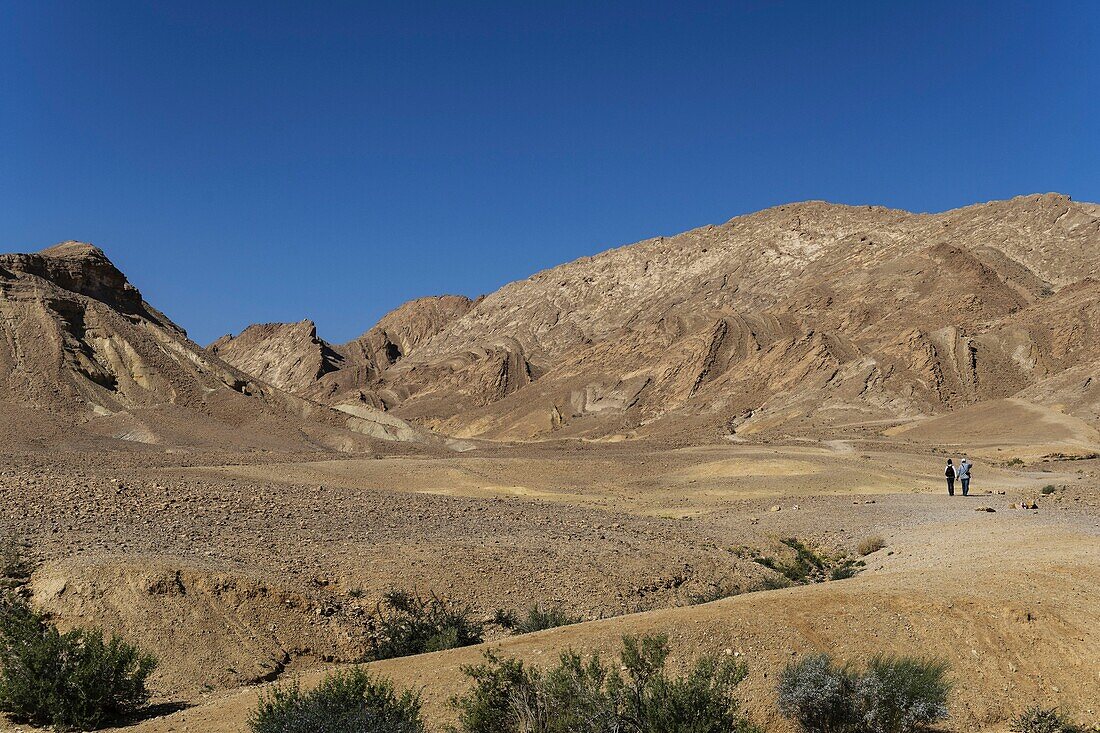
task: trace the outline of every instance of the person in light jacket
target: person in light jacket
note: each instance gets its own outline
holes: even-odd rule
[[[945,474],[947,485],[947,489],[949,496],[954,496],[954,485],[956,474],[952,459],[948,458],[945,470]]]
[[[962,495],[967,497],[969,489],[971,477],[972,465],[965,457],[961,462],[956,475],[960,481],[962,486]]]

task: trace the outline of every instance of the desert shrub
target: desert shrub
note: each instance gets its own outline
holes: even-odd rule
[[[855,675],[847,666],[837,666],[827,654],[818,654],[805,657],[787,666],[781,675],[778,687],[778,704],[781,714],[795,721],[805,733],[848,733],[857,717],[854,705],[854,691],[857,679]]]
[[[1042,495],[1049,495],[1054,493],[1056,489],[1054,485],[1045,485],[1041,490]]]
[[[857,574],[858,568],[854,564],[846,563],[833,568],[830,572],[829,579],[835,581],[848,579]]]
[[[542,607],[536,603],[530,608],[524,616],[518,617],[512,612],[498,609],[494,616],[495,623],[518,634],[530,633],[572,624],[580,623],[583,619],[569,614],[559,607]]]
[[[860,541],[857,547],[857,551],[861,556],[866,556],[884,548],[886,545],[884,538],[877,535],[866,537]]]
[[[624,637],[621,663],[627,672],[625,681],[613,676],[609,685],[614,695],[621,698],[619,717],[622,731],[637,733],[747,733],[755,728],[740,714],[733,690],[747,675],[746,665],[733,659],[705,655],[682,677],[669,677],[664,668],[668,654],[667,636],[646,636],[640,638]]]
[[[739,587],[720,584],[713,584],[700,592],[689,595],[687,601],[689,605],[699,605],[720,600],[738,595],[742,592]]]
[[[789,538],[780,541],[795,552],[795,558],[782,566],[780,570],[789,579],[796,582],[804,580],[816,572],[822,571],[827,565],[826,559],[820,556],[807,547],[804,543],[794,538]]]
[[[616,694],[609,688],[610,673],[598,656],[592,657],[586,664],[578,653],[568,651],[561,654],[559,665],[536,677],[530,694],[512,697],[512,709],[516,729],[525,733],[617,733],[621,730],[616,704]]]
[[[501,658],[491,651],[486,651],[484,663],[462,668],[463,673],[472,680],[471,688],[463,695],[452,698],[451,704],[458,712],[459,725],[455,730],[464,733],[517,733],[521,732],[518,710],[527,709],[538,704],[533,700],[538,674],[518,660]]]
[[[400,591],[391,591],[383,597],[368,620],[370,654],[373,659],[384,659],[460,647],[482,642],[483,627],[481,623],[473,620],[469,608],[433,593],[427,596]]]
[[[1013,719],[1010,730],[1014,733],[1082,733],[1082,729],[1065,716],[1057,708],[1044,708],[1038,705],[1034,705]]]
[[[914,658],[881,656],[873,659],[860,675],[847,666],[838,666],[826,653],[806,657],[788,666],[781,676],[778,688],[778,702],[781,713],[792,719],[807,733],[912,733],[947,718],[947,698],[950,690],[945,663]]]
[[[909,733],[920,730],[948,717],[947,702],[950,684],[946,677],[947,663],[939,661],[932,661],[909,657],[895,657],[879,656],[871,660],[867,669],[858,680],[855,692],[856,706],[867,733]]]
[[[257,706],[250,714],[248,722],[252,733],[416,733],[423,733],[425,727],[422,719],[419,695],[411,690],[398,695],[388,680],[373,677],[365,670],[357,668],[326,676],[316,688],[303,692],[298,684],[276,688],[261,697]]]
[[[759,556],[754,558],[756,562],[779,573],[788,580],[795,583],[804,583],[816,580],[823,580],[826,574],[826,570],[831,563],[828,559],[817,554],[802,542],[795,538],[781,539],[782,544],[794,551],[794,556],[779,558],[767,556]]]
[[[750,587],[750,592],[774,590],[782,589],[791,587],[791,582],[782,576],[770,576],[760,580]]]
[[[1008,461],[1006,465],[1012,466],[1023,465],[1024,461],[1019,457],[1015,457]]]
[[[31,563],[26,557],[23,543],[15,535],[7,535],[0,539],[0,590],[15,588],[26,582],[29,578],[33,569]]]
[[[42,726],[51,725],[60,729],[92,730],[132,713],[148,701],[146,681],[156,664],[153,657],[126,643],[118,636],[106,638],[100,630],[75,629],[63,634],[41,614],[34,611],[23,602],[9,599],[0,602],[0,710],[19,720]]]
[[[735,660],[715,657],[702,657],[684,676],[670,677],[665,669],[669,645],[663,635],[638,638],[624,637],[620,663],[625,676],[595,656],[586,663],[573,651],[562,652],[557,666],[545,672],[525,667],[521,662],[486,654],[486,663],[463,670],[474,681],[468,693],[451,701],[459,712],[460,733],[745,733],[755,730],[740,713],[733,689],[745,676],[745,666]]]
[[[499,626],[505,629],[513,629],[518,622],[515,611],[497,608],[492,617],[491,623]]]

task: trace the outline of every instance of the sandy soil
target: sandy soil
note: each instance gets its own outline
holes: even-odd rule
[[[335,459],[274,454],[204,455],[7,455],[0,473],[0,530],[25,535],[41,565],[32,583],[36,599],[65,625],[92,623],[122,632],[155,650],[163,661],[155,682],[159,703],[193,706],[126,730],[239,731],[256,693],[253,683],[301,674],[308,682],[329,665],[354,661],[362,654],[362,619],[380,593],[394,586],[441,590],[488,616],[496,607],[521,610],[536,602],[560,605],[592,621],[522,638],[491,634],[491,644],[533,660],[552,660],[558,648],[611,651],[621,633],[670,632],[678,658],[727,649],[746,655],[754,671],[743,692],[750,709],[772,729],[785,730],[770,705],[773,674],[792,655],[821,648],[855,660],[880,651],[934,654],[950,659],[959,684],[952,703],[955,731],[993,727],[1033,700],[1060,704],[1091,722],[1100,685],[1100,507],[1096,459],[997,465],[979,459],[972,497],[948,499],[937,478],[943,451],[894,439],[862,443],[728,444],[674,450],[626,443],[496,446],[456,456]],[[860,538],[880,533],[888,543],[854,579],[777,591],[753,592],[699,607],[686,605],[691,596],[716,586],[748,589],[768,573],[745,552],[775,552],[782,537],[800,537],[826,554],[852,553]],[[403,685],[422,687],[432,720],[447,720],[446,699],[465,684],[457,668],[482,653],[474,648],[376,665]],[[1039,511],[1010,509],[1012,503],[1037,498]]]

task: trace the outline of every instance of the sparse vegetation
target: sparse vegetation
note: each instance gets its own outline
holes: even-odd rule
[[[699,605],[720,600],[738,595],[743,592],[739,587],[716,583],[711,585],[699,592],[690,595],[687,600],[688,605]]]
[[[787,587],[793,584],[801,584],[831,580],[843,580],[854,576],[864,566],[863,562],[843,555],[837,556],[829,556],[817,553],[800,540],[794,538],[782,539],[781,543],[794,552],[792,556],[758,556],[754,558],[757,563],[778,573],[780,577],[772,576],[749,590],[766,590]]]
[[[945,663],[914,658],[881,656],[872,659],[865,671],[859,675],[849,667],[837,665],[826,653],[806,657],[788,666],[781,676],[778,691],[779,711],[793,720],[807,733],[914,733],[948,717],[946,701],[951,686],[946,677],[947,667]]]
[[[924,729],[933,723],[946,719],[948,715],[947,702],[950,686],[946,674],[949,666],[944,662],[905,657],[877,656],[871,660],[856,686],[856,707],[865,730],[869,733],[907,733]]]
[[[670,677],[665,669],[668,652],[667,637],[649,636],[640,638],[624,637],[620,661],[625,676],[596,656],[586,662],[573,651],[562,652],[557,667],[543,671],[487,653],[485,663],[463,670],[474,681],[469,692],[451,701],[459,713],[458,733],[749,733],[756,730],[741,713],[733,691],[747,673],[744,664],[731,659],[704,656],[682,677]]]
[[[756,562],[779,573],[789,580],[796,583],[808,582],[816,575],[820,575],[823,580],[825,568],[829,565],[828,560],[814,552],[802,542],[795,538],[788,538],[780,541],[794,552],[794,557],[779,558],[766,556],[756,558]]]
[[[805,657],[787,666],[781,675],[778,687],[778,705],[781,713],[795,722],[807,733],[848,733],[853,726],[856,716],[853,703],[856,676],[848,667],[836,665],[828,654],[818,654]]]
[[[426,596],[403,591],[391,591],[383,597],[368,620],[371,659],[384,659],[466,646],[482,642],[483,627],[481,623],[473,620],[471,610],[467,607],[433,593]]]
[[[1034,705],[1013,719],[1011,729],[1012,733],[1083,733],[1083,729],[1076,724],[1056,708],[1044,708],[1038,705]]]
[[[866,537],[860,541],[857,547],[857,552],[862,556],[866,556],[871,554],[886,547],[886,543],[883,537],[876,535]]]
[[[12,589],[24,584],[29,578],[33,569],[31,562],[27,559],[24,544],[16,535],[7,535],[0,539],[0,591]]]
[[[834,581],[849,579],[858,573],[860,567],[865,564],[860,561],[848,560],[838,565],[831,570],[829,574],[829,580]]]
[[[1024,461],[1019,457],[1015,457],[1007,461],[1006,465],[1011,466],[1016,466],[1023,465]]]
[[[554,606],[542,607],[536,602],[523,617],[517,617],[514,612],[498,609],[494,616],[494,623],[517,634],[531,633],[557,627],[579,623],[584,620],[577,616],[569,614],[559,607]]]
[[[360,667],[350,671],[335,673],[324,678],[316,688],[303,692],[297,683],[284,687],[278,687],[263,696],[249,718],[251,733],[399,733],[423,733],[425,727],[422,719],[419,695],[411,690],[398,695],[389,680],[373,677]]]
[[[1054,485],[1050,485],[1048,484],[1041,489],[1041,493],[1044,495],[1049,495],[1054,493],[1056,489]]]
[[[763,591],[783,589],[791,587],[792,583],[784,577],[780,576],[771,576],[763,578],[752,586],[750,590],[754,592],[757,591]]]
[[[126,643],[118,636],[106,638],[100,630],[75,629],[62,634],[43,614],[36,612],[19,598],[0,598],[0,709],[19,721],[66,730],[93,730],[133,713],[148,701],[146,682],[156,663],[153,657]]]

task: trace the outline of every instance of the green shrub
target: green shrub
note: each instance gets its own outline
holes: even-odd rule
[[[886,545],[885,541],[881,536],[875,535],[864,538],[857,546],[857,550],[860,555],[866,556],[884,548]]]
[[[806,657],[788,666],[781,675],[778,690],[779,711],[793,720],[807,733],[912,733],[947,718],[947,698],[951,687],[946,677],[947,665],[942,662],[905,657],[880,656],[872,659],[865,671],[858,675],[849,667],[836,665],[826,653]]]
[[[148,701],[146,681],[156,664],[153,658],[115,636],[107,640],[100,630],[75,629],[63,634],[41,614],[35,612],[21,601],[9,599],[0,604],[0,711],[9,713],[14,719],[40,726],[52,725],[60,729],[92,730],[132,713]]]
[[[569,614],[559,607],[542,607],[536,602],[522,618],[512,611],[501,609],[495,611],[492,622],[516,634],[526,634],[567,625],[579,623],[584,619]]]
[[[559,665],[536,678],[529,694],[513,698],[512,707],[517,730],[527,733],[617,733],[621,730],[615,703],[615,695],[608,689],[609,671],[595,655],[586,665],[579,654],[569,651],[561,654]]]
[[[638,733],[747,733],[755,729],[740,713],[733,690],[747,675],[746,665],[733,659],[708,656],[699,659],[687,673],[680,677],[669,677],[665,671],[668,649],[667,636],[646,636],[640,638],[624,637],[621,663],[627,674],[626,681],[620,681],[617,675],[612,677],[610,686],[614,694],[621,699],[619,717],[623,730]]]
[[[1055,708],[1044,708],[1038,705],[1034,705],[1013,719],[1011,729],[1015,733],[1082,733],[1083,729],[1079,727]]]
[[[411,690],[398,695],[389,681],[373,677],[360,667],[355,669],[326,676],[316,688],[303,692],[297,683],[284,687],[278,687],[263,696],[249,717],[248,723],[253,733],[424,733],[425,727],[422,719],[419,695]]]
[[[947,663],[939,661],[931,661],[908,657],[879,656],[872,659],[856,686],[856,706],[867,733],[911,733],[948,717],[947,702],[950,685],[946,677]]]
[[[833,568],[830,572],[829,579],[835,581],[848,579],[856,575],[859,568],[852,563],[846,563]]]
[[[764,556],[756,557],[755,561],[760,564],[783,575],[788,580],[795,583],[804,583],[816,580],[824,580],[826,569],[830,564],[829,560],[815,553],[801,541],[795,538],[781,539],[782,544],[794,551],[793,557],[786,557],[780,558]]]
[[[451,699],[451,704],[458,711],[459,727],[455,730],[467,733],[517,733],[521,730],[517,708],[528,708],[535,704],[533,700],[538,674],[518,660],[501,658],[491,651],[486,651],[484,664],[462,667],[463,673],[473,681],[468,693]]]
[[[791,587],[791,582],[782,576],[771,576],[764,578],[757,582],[750,588],[750,592],[774,590],[783,589]]]
[[[795,721],[805,733],[849,733],[856,719],[856,711],[854,705],[854,691],[857,679],[855,675],[848,667],[836,665],[828,654],[818,654],[805,657],[787,666],[781,675],[778,687],[778,704],[781,714]]]
[[[474,681],[469,692],[451,701],[458,711],[460,733],[748,733],[754,730],[741,714],[733,690],[746,674],[744,665],[729,658],[703,657],[682,677],[670,677],[665,670],[669,646],[664,636],[640,638],[624,637],[620,662],[626,677],[594,656],[586,664],[576,652],[562,652],[557,666],[545,672],[486,653],[486,663],[463,670]]]
[[[426,596],[400,591],[392,591],[383,597],[368,620],[370,654],[373,659],[384,659],[436,651],[476,644],[482,641],[483,627],[481,623],[472,620],[470,608],[433,594]]]
[[[1042,495],[1049,495],[1054,493],[1056,489],[1054,485],[1045,485],[1041,490]]]

